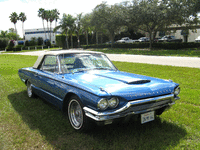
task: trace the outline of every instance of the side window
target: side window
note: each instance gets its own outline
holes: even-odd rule
[[[61,69],[63,73],[67,73],[70,72],[71,69],[73,69],[75,60],[75,57],[72,55],[73,56],[69,55],[65,55],[65,56],[64,58],[62,54],[60,57],[60,59]]]
[[[45,56],[44,60],[40,69],[44,71],[46,71],[54,73],[58,73],[59,71],[59,69],[57,61],[57,57],[55,56]]]

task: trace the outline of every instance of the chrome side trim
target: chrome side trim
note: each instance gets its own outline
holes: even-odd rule
[[[22,82],[25,83],[25,79],[21,79]]]
[[[141,100],[131,101],[126,104],[126,105],[121,108],[114,111],[111,111],[99,112],[87,107],[84,107],[83,109],[85,112],[86,116],[87,116],[97,121],[102,121],[112,119],[123,117],[128,116],[126,115],[136,114],[145,113],[143,112],[152,111],[158,109],[165,106],[170,106],[176,103],[174,101],[178,99],[174,99],[174,94],[169,94],[171,95],[168,95],[152,98],[145,99]],[[162,101],[163,100],[170,100],[173,102],[165,104],[161,106],[157,106],[152,108],[147,109],[134,112],[122,113],[126,110],[131,107],[131,106],[144,104],[154,102]]]

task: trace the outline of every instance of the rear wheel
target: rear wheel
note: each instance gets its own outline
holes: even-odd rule
[[[72,96],[69,101],[68,106],[68,118],[71,125],[75,130],[82,131],[88,130],[89,126],[89,121],[85,114],[83,110],[83,106],[78,97],[76,96]]]
[[[35,95],[32,90],[32,86],[31,82],[27,81],[27,93],[28,97],[33,98],[35,97]]]

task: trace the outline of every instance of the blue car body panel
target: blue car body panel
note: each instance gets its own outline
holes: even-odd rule
[[[99,98],[103,97],[114,96],[120,97],[121,99],[119,107],[123,105],[128,101],[157,96],[169,94],[173,93],[175,87],[179,86],[177,83],[171,82],[156,78],[149,77],[141,75],[133,74],[124,72],[116,71],[99,70],[89,71],[72,74],[56,74],[46,73],[42,71],[30,67],[28,68],[24,68],[19,70],[19,75],[21,79],[25,81],[29,79],[34,86],[34,90],[42,97],[60,108],[62,108],[63,101],[67,93],[74,93],[80,97],[84,105],[92,107],[94,110],[98,102]],[[138,80],[150,80],[150,83],[134,84],[135,83],[129,84],[129,82]]]

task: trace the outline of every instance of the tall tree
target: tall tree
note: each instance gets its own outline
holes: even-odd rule
[[[76,29],[75,22],[73,25],[69,27],[68,33],[71,38],[71,48],[73,48],[73,35],[75,32],[75,27]],[[75,18],[74,19],[75,21]]]
[[[81,20],[82,28],[84,33],[86,37],[86,44],[88,45],[89,44],[88,40],[88,36],[89,32],[92,32],[91,18],[91,14],[87,14],[83,16]]]
[[[25,39],[24,27],[24,23],[27,19],[25,13],[21,12],[19,15],[19,20],[23,21],[22,22],[22,29],[23,35],[23,39]]]
[[[8,33],[7,31],[1,31],[0,37],[1,37],[5,38]]]
[[[40,17],[42,19],[43,27],[45,35],[45,40],[47,40],[46,32],[44,24],[45,14],[45,10],[42,8],[41,7],[38,11],[38,17]]]
[[[79,49],[80,47],[80,36],[82,29],[82,25],[81,21],[82,17],[82,13],[81,13],[77,15],[75,23],[76,25],[75,32],[77,37],[78,47]]]
[[[52,23],[55,19],[54,11],[52,10],[49,11],[49,15],[50,29],[50,43],[51,41],[51,37],[52,27]]]
[[[14,24],[15,28],[16,36],[17,41],[18,40],[17,33],[16,24],[19,19],[18,14],[15,12],[13,12],[9,17],[11,22]]]
[[[45,19],[47,23],[47,29],[48,37],[50,40],[50,36],[49,25],[48,24],[50,20],[51,12],[50,10],[46,10],[44,11],[45,15],[45,16],[44,20]]]
[[[61,25],[55,27],[54,29],[54,33],[55,32],[60,29],[61,29],[62,33],[65,34],[66,34],[66,48],[69,49],[68,38],[68,31],[74,24],[75,19],[72,15],[68,14],[68,15],[64,13],[62,18],[59,24]]]
[[[150,50],[152,47],[152,43],[157,31],[161,31],[164,30],[170,26],[170,25],[175,24],[181,25],[184,24],[185,26],[188,21],[189,23],[189,16],[193,14],[192,13],[191,4],[190,5],[191,0],[162,0],[142,0],[140,1],[134,0],[132,4],[129,8],[129,15],[127,15],[131,18],[129,20],[132,25],[143,31],[148,33],[149,34],[150,44]]]
[[[57,22],[59,18],[60,13],[59,12],[57,9],[53,9],[53,13],[55,21],[55,28],[57,26]],[[56,33],[55,34],[56,36]]]
[[[13,28],[9,28],[9,34],[10,32],[13,33],[15,32],[15,29]]]
[[[105,29],[109,36],[112,43],[111,46],[112,48],[114,44],[114,38],[116,33],[119,32],[120,28],[120,27],[124,25],[123,22],[123,12],[121,8],[121,5],[113,5],[109,6],[104,2],[99,5],[97,5],[93,11],[93,15],[91,21],[94,26],[96,26],[96,28],[101,28]]]

